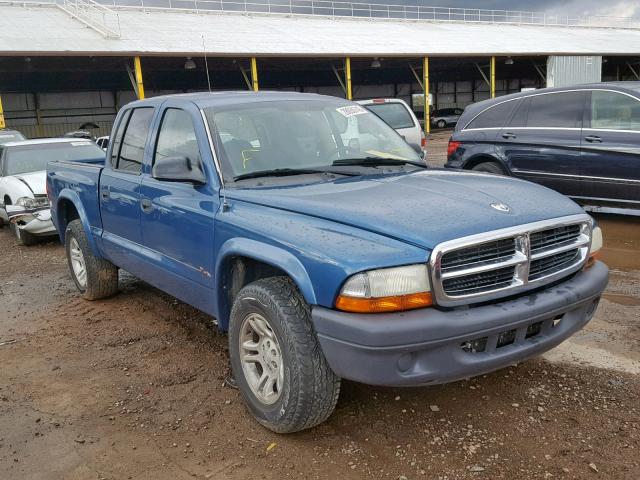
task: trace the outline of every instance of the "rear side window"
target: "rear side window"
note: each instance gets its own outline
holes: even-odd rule
[[[111,152],[110,163],[113,169],[117,169],[117,162],[118,156],[120,152],[120,148],[122,141],[122,137],[130,116],[132,110],[126,110],[123,115],[118,125],[114,138],[112,151]]]
[[[489,107],[473,119],[465,129],[502,128],[508,120],[517,102],[513,101],[508,101]]]
[[[136,174],[140,174],[144,153],[144,149],[154,111],[153,108],[146,107],[133,109],[126,127],[119,150],[116,169]]]
[[[403,104],[395,102],[366,105],[367,108],[393,128],[396,129],[410,128],[416,126],[410,114],[407,109]]]
[[[190,159],[193,165],[200,163],[200,154],[195,131],[190,115],[184,111],[179,109],[171,108],[165,111],[158,137],[154,159],[154,164],[162,161],[163,159],[178,156]]]
[[[608,91],[592,91],[591,96],[590,108],[591,120],[591,128],[609,130],[625,130],[640,131],[640,101],[629,96],[620,93]]]
[[[578,91],[576,92],[565,92],[537,95],[532,96],[527,118],[526,127],[565,128],[575,128],[581,126],[584,104],[584,91]]]

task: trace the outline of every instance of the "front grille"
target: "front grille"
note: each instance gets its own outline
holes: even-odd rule
[[[590,242],[591,223],[586,214],[553,221],[541,222],[447,242],[435,248],[431,261],[434,292],[438,303],[444,306],[483,301],[508,295],[556,280],[577,270],[586,259]]]

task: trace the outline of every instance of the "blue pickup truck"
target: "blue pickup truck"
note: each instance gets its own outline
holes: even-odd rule
[[[608,268],[595,258],[603,244],[600,229],[573,201],[546,188],[525,181],[487,174],[427,169],[422,159],[393,129],[360,105],[341,99],[310,94],[229,92],[167,96],[133,102],[122,108],[116,119],[104,166],[77,162],[51,162],[46,177],[53,219],[66,250],[71,274],[82,296],[90,300],[116,295],[120,268],[214,317],[220,329],[228,332],[230,361],[241,393],[255,419],[275,432],[294,432],[327,420],[337,402],[342,378],[376,385],[407,386],[440,384],[492,371],[551,349],[590,321],[608,280]]]

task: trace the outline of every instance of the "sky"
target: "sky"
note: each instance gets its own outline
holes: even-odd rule
[[[640,17],[640,1],[635,0],[505,0],[396,0],[378,0],[379,3],[417,5],[455,7],[479,9],[516,10],[543,12],[560,15],[585,15],[627,17]],[[371,0],[356,0],[366,2]]]

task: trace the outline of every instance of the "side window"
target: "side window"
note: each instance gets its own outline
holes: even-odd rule
[[[171,157],[185,157],[191,160],[194,165],[200,162],[200,154],[195,131],[190,115],[181,109],[170,108],[165,111],[158,136],[153,162],[155,164]]]
[[[115,135],[113,143],[113,147],[111,153],[110,162],[113,169],[117,169],[117,160],[119,153],[122,140],[123,133],[125,129],[131,113],[131,109],[124,112],[118,125]]]
[[[131,114],[123,137],[117,164],[116,169],[137,174],[141,173],[141,167],[143,159],[145,145],[154,111],[153,108],[144,107],[134,109]]]
[[[591,114],[591,128],[597,129],[626,130],[640,131],[640,101],[631,97],[620,93],[608,91],[592,91],[590,104]]]
[[[532,96],[527,119],[526,127],[568,128],[573,128],[580,127],[583,114],[585,94],[584,90],[574,92],[565,92],[537,95]]]
[[[465,129],[501,128],[508,120],[517,102],[513,101],[507,101],[488,108],[478,115]]]

